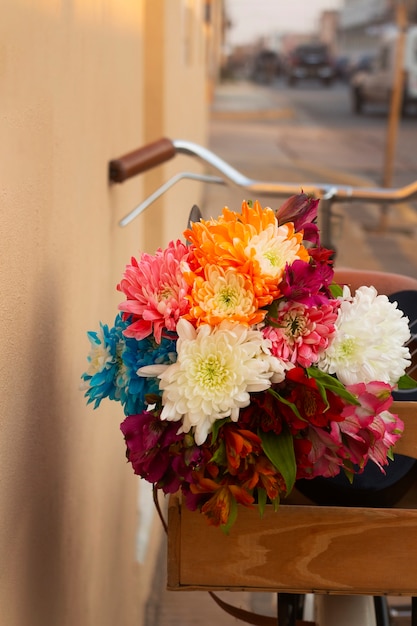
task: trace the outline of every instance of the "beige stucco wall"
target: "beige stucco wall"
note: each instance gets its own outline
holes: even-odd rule
[[[88,349],[85,330],[97,328],[99,320],[112,323],[120,297],[114,288],[130,256],[166,243],[167,239],[178,234],[199,191],[185,184],[123,230],[117,221],[168,174],[179,169],[176,161],[117,186],[107,184],[108,161],[162,135],[205,142],[206,110],[201,16],[201,0],[3,0],[0,24],[0,171],[1,231],[0,320],[1,349],[0,358],[0,593],[1,623],[10,626],[141,626],[161,533],[157,522],[150,531],[146,513],[151,504],[143,488],[138,502],[139,481],[124,460],[124,444],[118,427],[123,418],[121,406],[105,401],[97,412],[86,406],[79,385]],[[187,66],[181,57],[183,6],[191,8],[197,56]],[[143,535],[139,556],[136,546],[138,524]]]

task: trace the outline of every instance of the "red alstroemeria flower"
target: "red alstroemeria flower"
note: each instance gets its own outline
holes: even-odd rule
[[[294,443],[294,450],[296,461],[297,470],[296,479],[307,478],[311,477],[312,469],[312,462],[309,456],[312,449],[312,442],[306,438],[294,437],[293,441]]]
[[[276,397],[268,391],[257,393],[251,395],[251,404],[241,409],[239,416],[239,423],[245,427],[255,431],[258,428],[265,432],[274,431],[278,436],[282,430],[282,423],[283,419],[280,413],[280,409],[282,405]]]
[[[327,396],[328,406],[323,399],[315,379],[308,377],[303,368],[296,367],[286,373],[287,389],[285,395],[286,400],[295,405],[300,415],[301,419],[297,416],[291,408],[283,403],[281,409],[291,430],[294,434],[306,427],[310,424],[314,426],[323,427],[327,426],[332,421],[338,421],[342,420],[342,412],[345,406],[340,397],[327,390]]]

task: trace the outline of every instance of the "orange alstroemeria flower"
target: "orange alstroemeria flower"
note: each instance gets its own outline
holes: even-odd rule
[[[242,459],[246,458],[253,453],[259,453],[261,450],[261,438],[251,431],[239,429],[234,425],[226,425],[223,429],[226,457],[227,458],[228,470],[231,475],[236,475],[236,474],[240,467]]]
[[[217,526],[227,524],[230,514],[232,499],[245,506],[252,508],[254,499],[247,490],[237,485],[224,483],[219,484],[212,480],[203,477],[196,472],[198,482],[190,485],[191,492],[195,494],[204,493],[213,493],[213,496],[202,506],[201,511],[206,517],[209,525]]]
[[[254,478],[257,477],[257,486],[262,488],[266,491],[268,498],[272,501],[279,497],[279,495],[285,492],[285,483],[281,475],[266,457],[260,457],[255,464],[254,473]]]

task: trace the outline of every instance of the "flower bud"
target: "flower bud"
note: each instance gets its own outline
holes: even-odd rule
[[[279,225],[289,222],[293,222],[296,232],[302,229],[305,224],[312,223],[317,217],[317,211],[319,200],[314,198],[310,195],[304,193],[300,193],[292,196],[287,200],[284,203],[276,212],[276,215]]]

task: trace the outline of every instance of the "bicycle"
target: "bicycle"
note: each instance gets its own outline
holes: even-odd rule
[[[180,181],[186,179],[212,184],[224,185],[230,184],[245,190],[250,196],[255,198],[259,195],[265,195],[277,198],[284,198],[299,193],[301,187],[293,183],[281,183],[262,181],[249,178],[212,152],[200,145],[188,141],[163,138],[110,162],[109,169],[109,180],[114,183],[121,183],[134,176],[164,163],[179,154],[184,154],[198,159],[211,168],[216,170],[217,174],[203,174],[187,171],[178,173],[157,189],[120,221],[120,226],[125,227],[174,185]],[[352,186],[315,183],[302,184],[303,191],[320,199],[319,208],[319,221],[322,244],[328,248],[333,248],[332,217],[332,206],[338,202],[362,202],[383,204],[394,204],[417,197],[417,181],[402,188],[386,189],[375,187],[356,187]],[[285,626],[295,624],[299,614],[299,595],[278,594],[278,610]],[[386,604],[376,602],[376,625],[381,626],[389,626],[389,617]],[[201,212],[195,205],[190,212],[189,221],[198,221],[201,217]],[[417,611],[413,611],[413,626],[417,625]],[[363,610],[369,613],[369,606]],[[343,626],[341,618],[338,626]],[[363,617],[363,613],[358,614]]]

